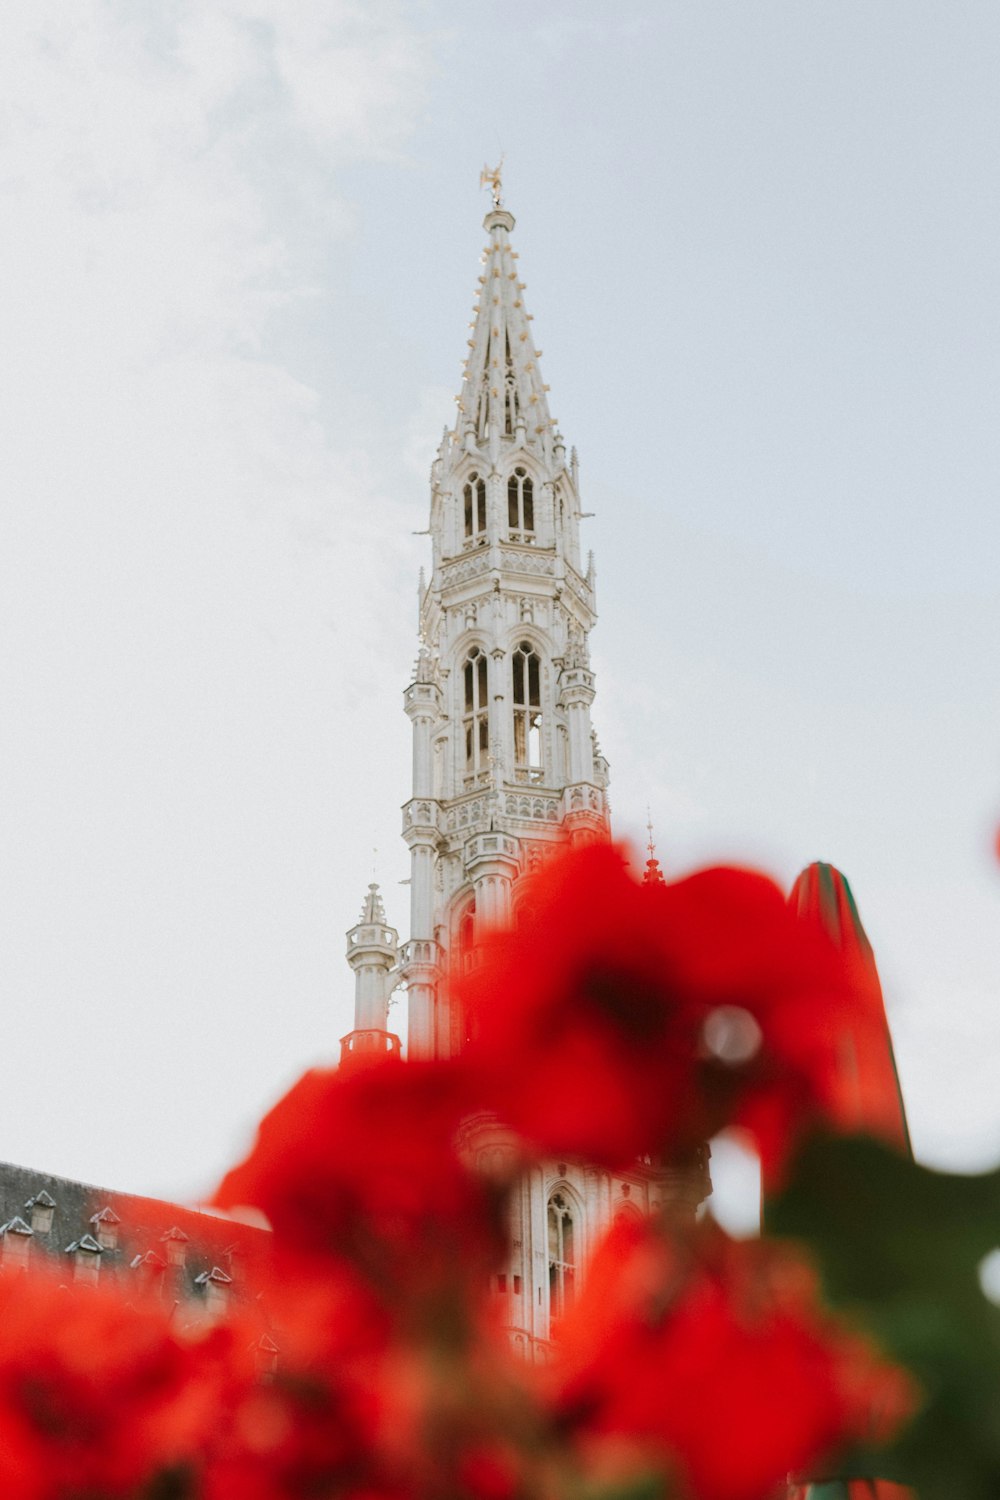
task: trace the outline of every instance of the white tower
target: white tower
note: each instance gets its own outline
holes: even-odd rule
[[[568,834],[577,839],[608,836],[607,768],[597,749],[589,717],[594,688],[587,643],[595,618],[593,566],[580,564],[578,474],[552,421],[510,236],[515,219],[498,205],[484,219],[488,236],[455,427],[445,434],[432,470],[431,517],[432,573],[420,603],[421,648],[415,678],[404,698],[413,726],[413,796],[403,809],[403,834],[411,850],[411,934],[403,953],[402,975],[408,988],[408,1055],[449,1056],[463,1045],[463,1019],[451,1009],[439,979],[467,959],[481,927],[511,917],[516,877],[533,867],[545,845]]]
[[[393,978],[407,987],[409,1057],[447,1057],[462,1049],[467,1029],[449,994],[446,978],[473,960],[478,933],[516,914],[517,882],[555,841],[608,838],[607,770],[589,719],[595,692],[587,639],[596,619],[594,562],[580,563],[578,471],[552,419],[510,235],[515,218],[501,206],[498,175],[493,173],[494,206],[483,221],[487,235],[455,427],[445,431],[431,473],[432,577],[421,586],[419,657],[404,703],[413,728],[413,791],[403,810],[403,835],[411,851],[411,925],[396,973],[388,974],[396,939],[378,905],[349,936],[349,952],[358,977],[355,1029],[343,1042],[344,1054],[390,1048],[386,1007]],[[506,1301],[511,1337],[528,1358],[544,1358],[552,1323],[572,1297],[575,1280],[596,1241],[616,1217],[674,1202],[690,1213],[707,1189],[705,1173],[665,1172],[649,1162],[617,1175],[579,1163],[555,1162],[533,1170],[513,1204],[513,1254],[494,1291]],[[468,1122],[465,1145],[485,1169],[511,1149],[501,1124],[484,1115]],[[366,968],[377,970],[364,989]]]

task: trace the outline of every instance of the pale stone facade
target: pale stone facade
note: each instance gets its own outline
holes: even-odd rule
[[[595,689],[587,639],[596,619],[594,560],[581,561],[578,469],[551,417],[511,236],[515,219],[497,204],[483,222],[487,233],[455,426],[444,433],[431,473],[431,574],[421,585],[419,657],[404,703],[413,731],[412,797],[403,807],[403,835],[411,851],[410,937],[400,948],[374,885],[348,938],[348,959],[356,975],[356,1028],[342,1042],[344,1057],[362,1050],[390,1051],[398,1045],[387,1027],[392,988],[406,985],[409,1057],[449,1057],[461,1049],[467,1029],[444,981],[458,967],[473,961],[477,936],[485,927],[515,919],[524,876],[555,841],[609,837],[608,770],[590,722]],[[646,1212],[665,1201],[684,1202],[690,1212],[707,1190],[703,1174],[670,1174],[642,1162],[623,1175],[565,1161],[534,1170],[513,1208],[514,1258],[495,1288],[507,1301],[512,1338],[530,1358],[543,1357],[552,1323],[569,1299],[592,1246],[617,1215]],[[511,1149],[501,1125],[485,1116],[468,1123],[465,1144],[484,1166]]]

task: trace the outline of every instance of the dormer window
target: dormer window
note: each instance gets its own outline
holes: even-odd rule
[[[74,1257],[74,1280],[81,1283],[92,1283],[97,1281],[99,1273],[102,1248],[90,1234],[85,1234],[66,1247],[66,1253]]]
[[[255,1363],[258,1376],[263,1381],[271,1380],[277,1372],[279,1351],[277,1346],[267,1333],[262,1334],[255,1347]]]
[[[118,1227],[121,1219],[111,1207],[105,1207],[90,1217],[89,1223],[94,1226],[94,1236],[102,1250],[116,1250],[118,1242]]]
[[[2,1242],[2,1257],[4,1266],[19,1269],[28,1268],[30,1244],[34,1231],[21,1217],[16,1216],[0,1228],[0,1242]]]
[[[464,512],[464,537],[466,544],[485,542],[487,525],[486,486],[485,479],[474,471],[469,476],[463,488]]]
[[[185,1265],[187,1248],[189,1237],[179,1226],[174,1226],[161,1236],[161,1242],[164,1246],[167,1265],[173,1268],[180,1268]]]
[[[219,1267],[215,1266],[210,1271],[202,1273],[195,1277],[195,1284],[203,1288],[205,1300],[205,1311],[210,1316],[221,1316],[227,1308],[232,1278]]]
[[[56,1205],[55,1201],[47,1191],[43,1189],[27,1201],[25,1207],[30,1215],[30,1226],[34,1234],[48,1234],[52,1228],[53,1218]]]
[[[467,658],[464,667],[464,705],[463,724],[465,743],[466,779],[473,779],[488,771],[489,751],[488,680],[488,665],[486,656],[480,647],[474,647]]]
[[[514,748],[515,770],[518,780],[538,782],[542,781],[542,725],[540,679],[541,659],[528,641],[522,641],[512,653],[512,694],[514,721]]]
[[[533,502],[533,481],[525,468],[519,466],[513,470],[508,480],[508,522],[511,541],[533,542],[535,529]]]

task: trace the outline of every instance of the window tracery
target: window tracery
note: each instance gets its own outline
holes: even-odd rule
[[[487,524],[486,483],[484,478],[475,471],[469,475],[463,488],[464,538],[466,543],[477,543],[485,540]]]
[[[473,895],[462,910],[458,920],[456,932],[456,946],[459,968],[465,971],[470,965],[474,948],[476,903]]]
[[[521,641],[512,654],[512,696],[514,720],[514,750],[515,772],[518,780],[538,782],[542,780],[542,754],[541,665],[539,656],[529,641]]]
[[[467,783],[489,772],[489,755],[488,665],[486,655],[477,645],[470,652],[464,664],[464,697],[463,726],[465,742],[465,757],[466,777]]]
[[[554,1327],[572,1306],[575,1293],[576,1259],[575,1228],[572,1212],[563,1194],[558,1192],[549,1199],[547,1214],[550,1324]]]
[[[517,385],[511,350],[509,331],[505,334],[504,418],[504,433],[508,436],[513,435],[519,417]]]
[[[524,466],[518,466],[510,474],[507,487],[508,501],[508,522],[510,539],[514,541],[533,542],[535,531],[533,481]]]

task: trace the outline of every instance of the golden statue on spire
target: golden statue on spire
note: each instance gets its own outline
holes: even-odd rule
[[[666,883],[656,853],[653,823],[650,809],[647,804],[647,823],[648,839],[646,847],[649,855],[643,875],[643,885],[662,885]]]
[[[504,157],[502,154],[500,160],[496,167],[483,166],[480,176],[480,188],[488,185],[491,191],[493,206],[496,210],[502,207],[502,170]]]

